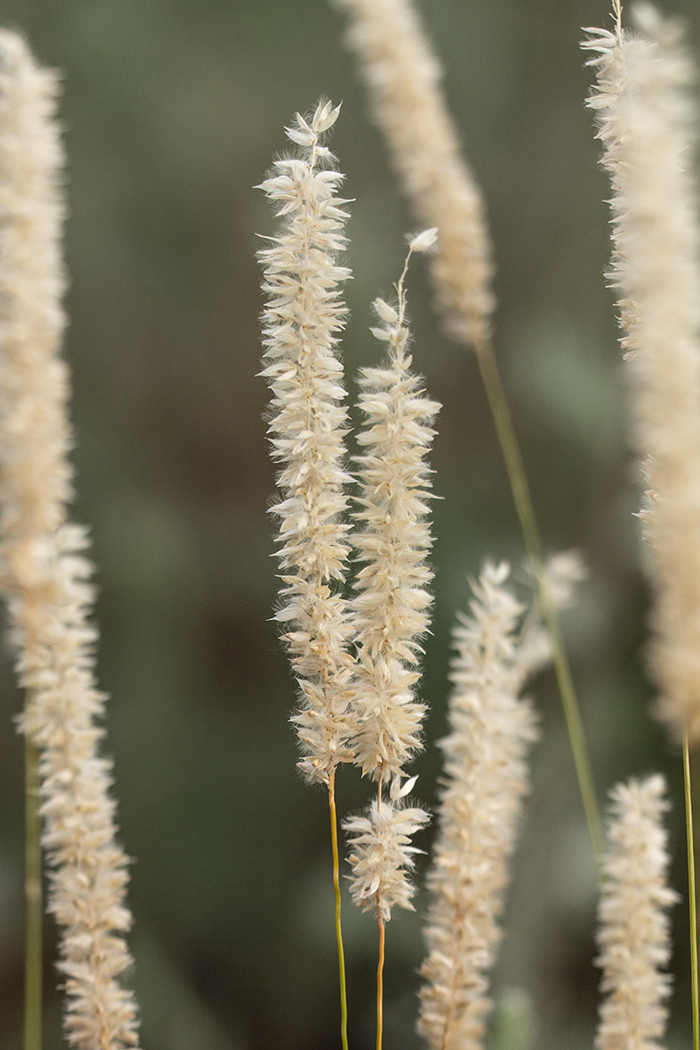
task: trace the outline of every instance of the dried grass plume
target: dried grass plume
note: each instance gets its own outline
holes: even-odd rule
[[[691,173],[691,144],[695,140],[694,114],[687,91],[696,74],[682,46],[680,29],[675,22],[664,20],[650,4],[636,8],[637,32],[629,31],[591,29],[583,47],[595,53],[589,64],[595,67],[598,83],[590,99],[604,147],[603,163],[612,178],[613,257],[610,283],[618,292],[631,401],[634,444],[644,463],[649,491],[644,517],[650,546],[648,565],[655,594],[652,613],[651,667],[661,691],[659,711],[679,739],[686,723],[691,741],[700,741],[700,240],[697,213],[697,184]]]
[[[64,1023],[69,1044],[81,1050],[120,1050],[137,1044],[136,1006],[131,992],[122,987],[117,978],[132,962],[123,936],[132,923],[125,901],[127,858],[115,841],[114,802],[110,796],[111,762],[99,756],[105,696],[95,688],[92,651],[98,634],[90,622],[94,593],[89,581],[93,569],[82,553],[87,544],[85,529],[67,522],[67,503],[72,496],[71,469],[66,456],[72,439],[67,414],[68,372],[58,353],[65,320],[61,304],[65,283],[60,247],[64,209],[60,188],[63,158],[56,117],[57,74],[37,67],[21,37],[0,30],[0,549],[2,588],[8,600],[19,678],[27,693],[23,729],[40,750],[43,843],[50,867],[50,907],[60,928],[60,969],[65,978],[67,1001]]]

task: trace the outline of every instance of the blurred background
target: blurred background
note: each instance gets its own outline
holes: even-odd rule
[[[258,183],[285,146],[283,126],[323,96],[345,103],[332,140],[352,204],[347,295],[351,313],[344,342],[348,376],[375,359],[377,344],[367,332],[372,298],[389,294],[403,262],[405,230],[414,230],[342,39],[345,19],[324,0],[1,0],[2,23],[25,32],[39,60],[65,73],[62,119],[68,156],[66,255],[71,277],[66,353],[73,371],[77,520],[90,524],[98,568],[101,684],[110,694],[107,750],[114,756],[122,843],[132,858],[135,973],[145,1050],[319,1050],[339,1045],[326,799],[296,775],[296,741],[288,722],[296,693],[271,615],[276,589],[268,508],[274,488],[263,419],[268,394],[260,370],[258,234],[275,228]],[[448,99],[487,201],[497,261],[497,347],[548,551],[579,547],[591,573],[564,625],[601,801],[614,781],[660,768],[670,779],[673,883],[686,894],[680,756],[648,714],[653,692],[643,668],[647,591],[640,573],[637,472],[628,452],[614,312],[603,278],[608,252],[606,185],[584,100],[592,78],[579,48],[582,26],[610,24],[607,0],[419,0],[420,11],[444,66]],[[591,1048],[599,975],[592,963],[596,880],[556,687],[549,672],[531,684],[544,731],[533,755],[533,782],[505,918],[506,935],[495,979],[494,1050]],[[444,733],[451,623],[485,557],[511,559],[517,580],[524,581],[522,542],[474,358],[442,337],[419,258],[408,279],[416,365],[443,406],[435,448],[435,625],[425,658],[424,695],[431,708],[417,794],[431,804],[440,767],[434,743]],[[12,721],[20,707],[6,648],[0,671],[0,1050],[19,1047],[22,994],[22,749]],[[386,1050],[413,1050],[423,895],[416,913],[394,914],[387,937]],[[344,910],[353,1050],[373,1046],[376,927],[347,901]],[[676,987],[669,1047],[689,1044],[688,939],[683,905],[674,916]],[[46,1050],[62,1046],[51,921],[46,923]],[[346,814],[364,806],[370,788],[349,769],[339,778],[339,807]],[[700,32],[695,0],[675,0],[697,52]]]

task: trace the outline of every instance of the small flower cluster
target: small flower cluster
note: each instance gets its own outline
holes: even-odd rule
[[[371,803],[368,817],[350,817],[344,824],[345,830],[350,833],[353,851],[349,859],[353,867],[352,892],[356,904],[364,910],[378,911],[384,921],[389,921],[394,904],[413,911],[411,900],[416,891],[405,875],[414,867],[413,856],[420,851],[410,845],[413,834],[429,820],[428,814],[422,809],[397,806],[396,802],[411,791],[415,782],[415,777],[401,786],[397,777],[390,801],[381,800]]]
[[[273,390],[272,455],[282,466],[277,485],[285,497],[271,509],[281,520],[279,535],[284,604],[275,617],[290,628],[285,636],[301,686],[303,708],[294,718],[305,756],[300,765],[311,781],[327,783],[338,763],[351,758],[348,742],[354,723],[347,710],[351,695],[352,660],[346,650],[352,631],[342,590],[349,551],[348,526],[342,519],[348,503],[342,488],[351,479],[343,467],[347,421],[342,365],[334,353],[346,310],[339,297],[338,284],[350,277],[349,269],[336,265],[336,254],[346,246],[342,230],[348,216],[336,192],[344,176],[320,165],[332,163],[330,151],[320,143],[320,136],[334,124],[340,109],[321,102],[309,123],[298,114],[295,126],[287,129],[287,137],[300,148],[302,157],[277,160],[274,174],[260,186],[279,205],[277,214],[284,219],[282,231],[260,255],[265,271],[263,290],[268,297],[263,316],[266,367],[262,373]]]

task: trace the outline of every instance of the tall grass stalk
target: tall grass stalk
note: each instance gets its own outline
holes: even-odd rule
[[[333,156],[320,140],[336,121],[340,109],[321,102],[309,122],[297,113],[295,125],[286,129],[288,139],[299,149],[301,156],[276,161],[273,174],[260,187],[276,205],[282,226],[271,247],[259,253],[266,272],[263,287],[268,299],[264,312],[265,377],[273,390],[272,456],[281,466],[277,484],[283,497],[271,510],[282,520],[278,535],[283,602],[275,617],[285,628],[285,637],[300,686],[301,709],[293,716],[304,755],[298,766],[310,782],[324,785],[328,792],[331,832],[342,1045],[347,1050],[347,997],[341,914],[338,832],[335,796],[336,766],[355,757],[349,742],[358,727],[352,708],[352,660],[346,648],[354,632],[342,592],[348,554],[345,484],[351,479],[344,469],[347,416],[344,406],[343,368],[335,352],[345,313],[338,287],[351,273],[336,263],[337,255],[344,247],[345,202],[335,194],[344,177],[332,168]]]

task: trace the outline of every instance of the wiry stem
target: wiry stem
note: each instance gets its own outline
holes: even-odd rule
[[[344,951],[341,922],[341,902],[339,868],[339,852],[337,818],[335,795],[335,770],[329,776],[328,792],[330,812],[333,868],[333,880],[335,900],[335,926],[338,956],[341,1017],[341,1039],[343,1050],[348,1050],[347,1021],[347,993]]]
[[[492,342],[485,338],[475,341],[476,355],[509,479],[515,506],[523,534],[546,628],[550,639],[553,661],[564,712],[591,843],[598,865],[603,851],[604,839],[599,808],[597,803],[587,746],[574,685],[557,615],[550,602],[544,582],[542,544],[521,452],[500,375]]]
[[[379,956],[377,970],[377,1010],[376,1033],[376,1050],[382,1050],[383,1032],[383,973],[385,957],[385,925],[380,908],[378,906],[377,911],[377,918],[379,930]]]
[[[42,959],[43,955],[42,936],[43,911],[42,902],[42,865],[40,799],[39,748],[25,735],[25,858],[24,881],[25,911],[25,974],[24,997],[24,1050],[41,1050],[42,1042]]]
[[[692,789],[688,737],[688,733],[686,728],[683,739],[683,757],[685,804],[688,876],[688,895],[690,938],[692,1015],[693,1033],[693,1050],[700,1050],[700,1008],[698,978],[697,907],[695,878],[694,829],[692,801]]]

